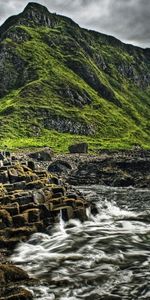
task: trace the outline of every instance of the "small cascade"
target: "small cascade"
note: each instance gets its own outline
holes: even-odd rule
[[[65,227],[65,221],[63,219],[63,214],[62,210],[60,210],[59,219],[59,223],[60,231],[62,234],[66,234]]]
[[[93,189],[93,193],[91,193],[91,201],[95,191],[95,198],[97,202],[98,212],[94,217],[88,208],[86,212],[88,220],[84,222],[74,219],[64,222],[61,210],[59,216],[59,224],[56,224],[49,234],[37,233],[32,236],[28,242],[19,244],[11,258],[15,264],[23,266],[31,276],[38,279],[39,283],[38,287],[32,286],[28,287],[34,295],[34,299],[41,300],[51,300],[55,299],[62,300],[66,299],[73,300],[83,299],[87,300],[92,299],[113,299],[128,300],[126,299],[140,300],[149,299],[149,292],[150,275],[149,262],[150,252],[149,245],[150,241],[149,228],[149,223],[150,211],[141,206],[140,191],[135,190],[136,196],[139,197],[139,206],[135,208],[134,204],[126,189],[126,206],[121,201],[121,195],[120,190],[109,189],[109,193],[111,193],[112,201],[108,200],[106,196],[104,200],[100,192],[100,187],[90,187],[86,188],[86,192]],[[119,192],[121,206],[116,196],[116,192]],[[147,192],[143,192],[143,198],[147,199]],[[125,190],[121,190],[123,199],[125,195]],[[127,205],[129,200],[130,202],[130,209]],[[147,201],[147,205],[150,205],[150,201]]]

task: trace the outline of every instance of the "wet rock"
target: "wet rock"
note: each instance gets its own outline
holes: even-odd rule
[[[80,207],[76,209],[75,209],[74,213],[74,217],[82,221],[83,223],[86,219],[87,221],[87,217],[85,209],[86,208]]]
[[[1,300],[32,300],[33,298],[33,296],[31,292],[21,287],[20,288],[16,287],[17,288],[11,288],[4,293],[2,293],[2,295]]]
[[[87,153],[88,151],[88,144],[86,143],[78,143],[80,144],[75,144],[68,147],[70,148],[68,148],[70,153]]]
[[[0,183],[4,183],[2,184],[8,183],[9,180],[8,173],[7,171],[3,171],[1,172],[0,173]]]
[[[41,189],[43,187],[43,183],[39,180],[31,182],[30,182],[26,184],[26,189],[32,190],[33,189]]]
[[[27,216],[23,214],[19,214],[15,216],[13,216],[13,223],[14,227],[22,227],[26,225],[27,223]]]
[[[20,268],[13,265],[9,263],[5,264],[0,264],[0,299],[3,300],[28,300],[34,299],[31,293],[25,289],[21,287],[18,286],[21,285],[22,285],[28,282],[29,281],[29,277],[27,273],[23,270]]]
[[[0,221],[1,219],[4,226],[5,228],[5,226],[8,227],[12,225],[12,219],[8,211],[4,209],[0,209]]]
[[[28,216],[28,222],[30,223],[34,223],[39,221],[39,209],[35,208],[34,209],[30,209],[26,211],[26,213]]]
[[[72,185],[91,184],[98,184],[112,186],[126,187],[130,186],[139,187],[150,187],[149,173],[150,165],[150,156],[149,151],[122,151],[112,151],[101,151],[101,155],[96,157],[92,158],[90,156],[78,158],[78,162],[75,167],[68,175],[67,182]]]
[[[21,194],[19,197],[15,198],[14,202],[15,201],[17,201],[17,203],[21,206],[26,204],[30,204],[33,200],[33,196],[31,195],[25,194],[27,195],[22,196]]]
[[[34,161],[28,161],[27,166],[28,164],[28,166],[31,170],[35,170],[35,165]]]
[[[65,194],[67,195],[67,198],[71,199],[69,198],[73,199],[77,199],[78,196],[76,194],[70,193]]]
[[[25,189],[26,181],[22,181],[18,182],[14,182],[13,187],[13,189],[20,190],[24,190]]]
[[[85,202],[79,199],[78,194],[73,196],[71,192],[69,194],[69,186],[67,186],[58,178],[45,170],[37,169],[34,163],[35,170],[30,169],[28,163],[25,161],[15,161],[12,166],[11,164],[6,167],[0,167],[0,174],[4,172],[8,175],[8,183],[0,183],[0,248],[13,249],[18,242],[26,240],[31,234],[40,230],[43,231],[48,225],[58,221],[60,212],[62,212],[64,221],[69,219],[78,215],[73,211],[77,208],[83,208],[83,215],[85,210]],[[61,164],[66,168],[70,169],[70,164],[61,160]],[[85,219],[82,215],[80,219]]]
[[[56,193],[55,192],[52,196],[52,200],[53,199],[57,198],[58,199],[62,198],[63,194],[60,192]]]
[[[2,281],[6,283],[19,281],[21,280],[25,280],[29,279],[29,277],[27,273],[21,269],[13,265],[9,264],[0,264],[0,270]]]
[[[59,194],[64,195],[65,194],[65,190],[64,187],[58,187],[60,186],[52,188],[52,192],[54,195]]]
[[[4,171],[7,179],[8,175],[8,182],[0,184],[0,259],[2,256],[3,250],[10,254],[13,252],[17,244],[21,242],[25,242],[31,235],[37,232],[46,232],[46,227],[50,228],[57,222],[59,222],[61,216],[64,221],[68,221],[71,218],[78,218],[82,221],[86,219],[86,211],[87,201],[80,198],[77,192],[73,198],[73,194],[65,183],[54,175],[42,169],[37,169],[36,163],[29,168],[30,164],[25,161],[16,161],[9,165],[0,167],[0,173],[2,175]],[[7,300],[16,300],[20,299],[29,300],[33,298],[32,294],[20,286],[26,285],[26,283],[30,280],[26,272],[7,263],[2,268],[0,264],[0,299]],[[69,164],[65,163],[65,168],[70,166]],[[5,182],[6,180],[1,180]]]
[[[45,202],[45,196],[43,192],[41,191],[35,191],[33,194],[34,203],[39,204],[41,204]]]
[[[26,175],[24,171],[23,166],[19,165],[20,164],[16,164],[14,167],[10,167],[8,170],[8,174],[10,183],[14,183],[24,181],[26,179]]]
[[[134,178],[133,177],[129,175],[125,175],[125,176],[115,178],[114,183],[113,181],[113,186],[121,187],[125,187],[134,186],[135,184]]]
[[[18,238],[18,242],[21,241],[25,240],[28,237],[32,234],[36,232],[36,230],[35,226],[31,225],[33,226],[24,226],[16,228],[10,228],[7,230],[7,234],[10,239],[13,238]]]
[[[61,183],[59,178],[53,176],[51,177],[50,177],[49,181],[51,184],[60,185],[60,183]]]
[[[67,161],[57,160],[53,162],[48,166],[48,171],[54,173],[60,173],[58,174],[64,173],[68,173],[72,168],[70,164]]]
[[[19,205],[16,201],[15,203],[13,203],[10,205],[6,205],[5,208],[10,215],[13,216],[19,214]]]

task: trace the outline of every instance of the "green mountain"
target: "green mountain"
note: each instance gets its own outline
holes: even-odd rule
[[[145,148],[150,148],[150,84],[150,49],[144,49],[130,45],[126,45],[115,38],[93,31],[81,28],[69,18],[51,13],[43,6],[36,3],[29,3],[21,14],[10,17],[0,28],[0,124],[1,128],[0,132],[1,146],[7,145],[9,147],[41,146],[48,145],[58,151],[66,151],[69,144],[78,141],[88,141],[90,149],[111,148],[130,148],[137,144]]]

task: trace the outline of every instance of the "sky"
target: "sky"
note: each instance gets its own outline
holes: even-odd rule
[[[114,36],[126,43],[133,44],[145,48],[150,48],[150,0],[35,0],[34,2],[40,3],[48,8],[50,12],[54,12],[70,17],[82,27],[95,30],[110,35]],[[9,16],[20,13],[30,0],[0,0],[0,24],[2,24]]]

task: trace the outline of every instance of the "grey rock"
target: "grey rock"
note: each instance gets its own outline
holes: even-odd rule
[[[53,162],[48,166],[48,171],[54,173],[60,173],[58,174],[64,173],[68,173],[72,168],[70,164],[68,162],[60,160],[57,160]]]
[[[68,147],[70,148],[68,148],[70,153],[88,153],[88,144],[86,143],[78,143],[80,144],[75,144]]]
[[[48,150],[44,150],[30,153],[29,155],[28,153],[28,156],[39,161],[51,161],[52,157],[52,152],[49,148]],[[33,163],[32,161],[32,166],[30,167],[34,167],[33,164]],[[29,163],[28,161],[28,165],[29,167]],[[31,166],[31,161],[30,164]]]

